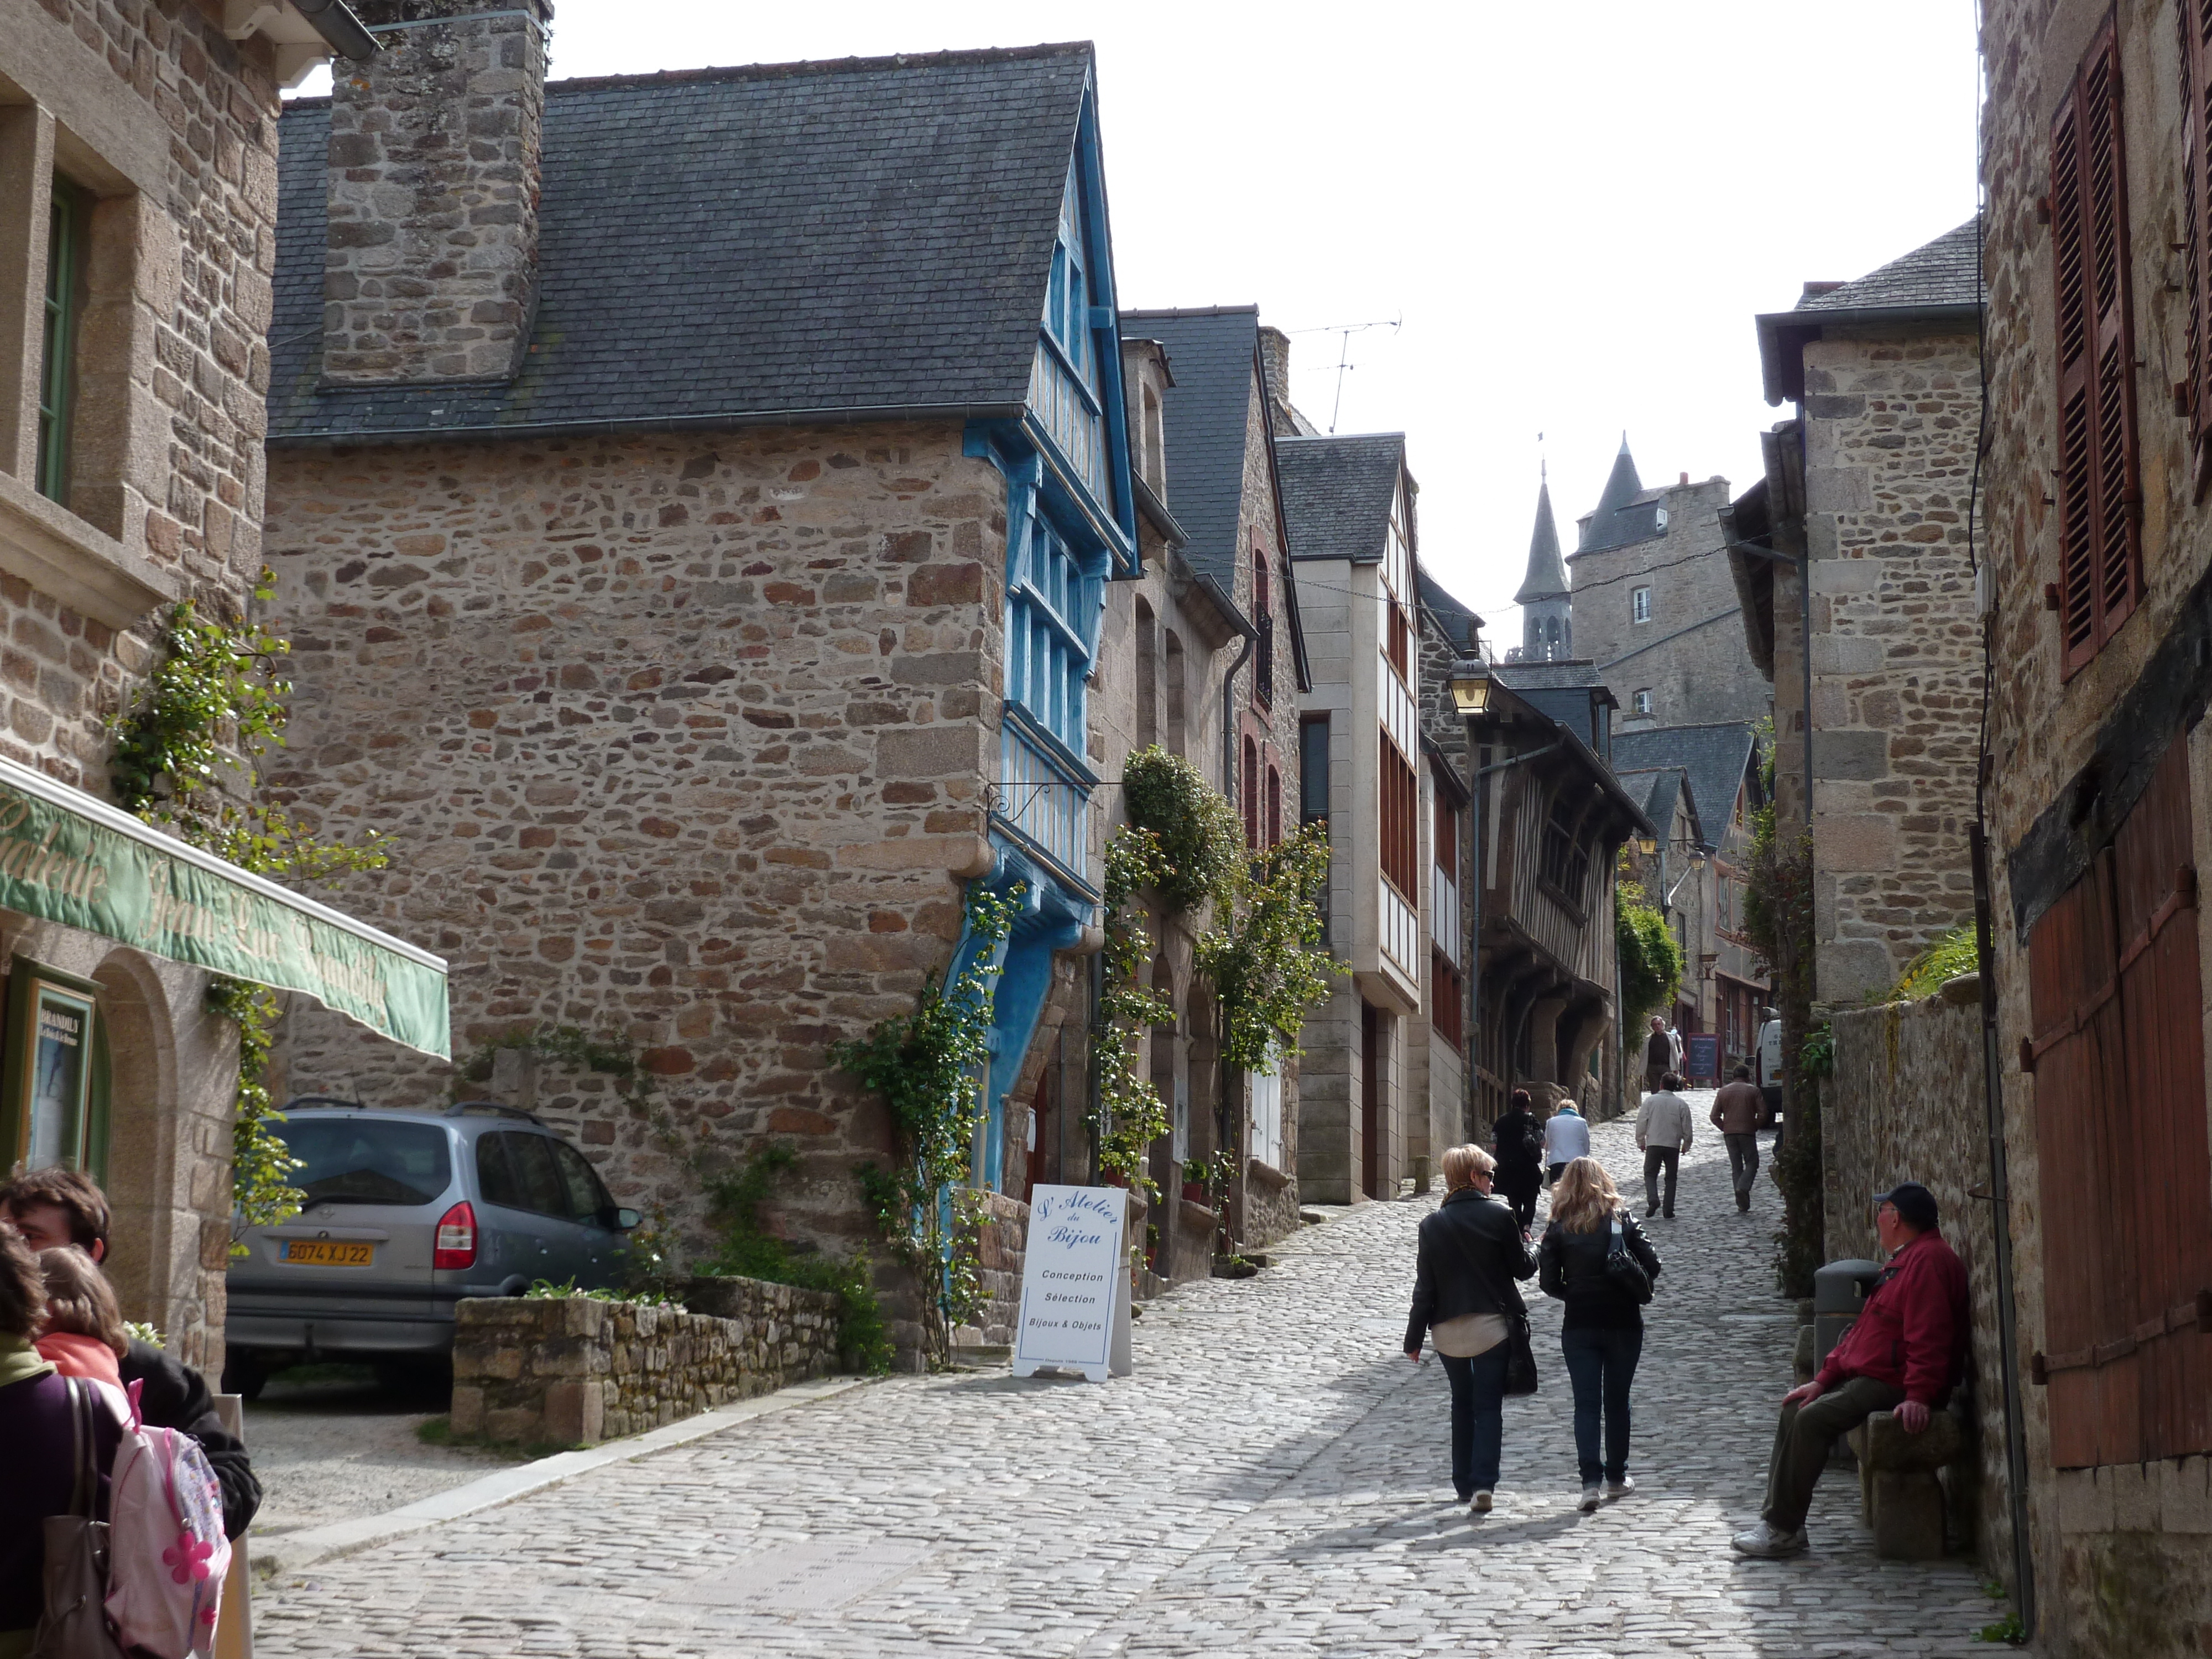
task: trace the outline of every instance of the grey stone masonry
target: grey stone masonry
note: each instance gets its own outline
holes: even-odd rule
[[[514,371],[530,331],[537,285],[538,164],[543,117],[547,0],[362,0],[356,8],[368,25],[416,24],[383,34],[380,56],[335,77],[330,115],[324,379],[337,384],[503,380]]]
[[[505,1442],[589,1443],[637,1433],[720,1405],[830,1373],[836,1363],[839,1299],[835,1293],[740,1279],[694,1279],[684,1309],[605,1302],[586,1297],[471,1298],[457,1304],[451,1423],[455,1434]]]

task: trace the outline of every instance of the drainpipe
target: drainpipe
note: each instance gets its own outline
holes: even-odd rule
[[[1214,579],[1209,576],[1200,580],[1243,637],[1241,653],[1224,673],[1221,695],[1224,796],[1234,810],[1242,811],[1237,767],[1235,697],[1237,678],[1255,653],[1259,632]],[[1235,1115],[1231,1108],[1231,1080],[1234,1071],[1226,1056],[1225,1023],[1219,997],[1213,999],[1218,1060],[1216,1153],[1228,1151],[1231,1145],[1231,1128]],[[1229,1240],[1233,1249],[1243,1231],[1245,1154],[1240,1144],[1235,1154],[1235,1175],[1224,1198],[1223,1231],[1232,1234]],[[1230,1209],[1233,1202],[1236,1224],[1231,1232]]]

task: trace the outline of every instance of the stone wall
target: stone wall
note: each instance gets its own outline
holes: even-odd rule
[[[1826,337],[1804,346],[1807,549],[1812,563],[1816,975],[1820,1000],[1845,1006],[1886,990],[1927,945],[1973,915],[1968,831],[1973,815],[1982,655],[1966,525],[1981,389],[1976,339],[1970,334],[1908,338],[1859,331],[1856,337]],[[1785,743],[1780,764],[1800,761],[1800,750]]]
[[[2042,210],[2049,188],[2051,115],[2111,9],[2093,0],[1994,0],[1983,10],[1984,270],[1989,296],[1984,342],[1990,392],[1982,488],[1992,663],[1990,819],[2002,1054],[2034,1034],[2022,918],[2051,900],[2052,860],[2021,861],[2039,819],[2078,846],[2095,844],[2118,815],[2106,787],[2143,776],[2119,757],[2148,737],[2189,744],[2196,868],[2212,868],[2212,731],[2185,724],[2202,702],[2203,584],[2212,559],[2212,507],[2198,499],[2188,416],[2176,412],[2170,386],[2187,363],[2187,296],[2171,243],[2183,238],[2186,118],[2180,104],[2179,45],[2170,8],[2126,0],[2118,8],[2129,257],[2123,271],[2132,294],[2139,463],[2137,502],[2145,588],[2133,614],[2099,653],[2069,678],[2062,672],[2058,617],[2045,608],[2045,586],[2061,577],[2061,520],[2051,471],[2058,446],[2051,239]],[[2029,1387],[2025,1412],[2042,1645],[2057,1657],[2203,1649],[2212,1613],[2212,1528],[2201,1504],[2208,1460],[2195,1456],[2152,1467],[2066,1472],[2051,1469],[2045,1392]],[[2008,1062],[2002,1076],[2022,1343],[2033,1346],[2045,1328],[2043,1192],[2074,1172],[2039,1166],[2037,1079]],[[2197,910],[2200,961],[2212,961],[2212,906]],[[2181,645],[2180,668],[2155,660],[2168,644]]]
[[[1665,726],[1729,720],[1757,720],[1769,712],[1770,690],[1750,657],[1717,514],[1729,501],[1728,480],[1716,477],[1666,487],[1663,503],[1668,519],[1663,533],[1631,545],[1566,556],[1572,586],[1572,629],[1576,657],[1590,659],[1620,706],[1613,715],[1617,725],[1636,718],[1633,695],[1646,689],[1652,694],[1651,721]],[[1632,619],[1632,592],[1644,585],[1653,590],[1650,617],[1641,623]]]
[[[800,1158],[772,1207],[780,1229],[842,1252],[872,1240],[851,1170],[891,1150],[886,1109],[829,1062],[828,1045],[909,1009],[927,974],[944,969],[961,924],[962,878],[988,869],[981,789],[998,696],[1004,484],[951,423],[362,450],[282,449],[273,456],[269,546],[279,580],[268,618],[295,640],[291,744],[269,774],[281,798],[319,826],[388,833],[392,867],[348,883],[340,903],[450,957],[456,1053],[550,1022],[630,1044],[656,1085],[654,1118],[633,1115],[605,1076],[545,1075],[534,1109],[587,1151],[621,1201],[695,1226],[702,1214],[696,1175],[764,1136],[788,1141]],[[444,1097],[450,1069],[303,1006],[286,1030],[288,1086],[408,1106]]]
[[[1029,1204],[1000,1193],[981,1194],[978,1236],[979,1286],[982,1303],[977,1324],[956,1340],[1004,1347],[1013,1342],[1018,1321],[1030,1208]]]
[[[1904,1180],[1917,1181],[1936,1195],[1944,1237],[1966,1267],[1971,1302],[1972,1343],[1967,1389],[1978,1454],[1972,1504],[1978,1557],[1992,1573],[2008,1565],[2011,1553],[1993,1225],[1988,1201],[1973,1194],[1990,1191],[1978,977],[1966,975],[1923,1000],[1838,1012],[1831,1020],[1835,1040],[1835,1075],[1820,1092],[1826,1260],[1881,1258],[1871,1195]]]
[[[278,103],[276,51],[265,38],[228,39],[224,8],[198,0],[156,4],[88,0],[0,0],[0,754],[105,799],[113,719],[152,666],[173,601],[191,597],[210,614],[238,616],[260,567],[267,355],[262,342],[271,309]],[[161,1328],[172,1354],[212,1374],[222,1370],[231,1194],[231,1115],[236,1074],[235,1031],[205,1012],[204,971],[148,957],[93,935],[0,912],[0,946],[96,982],[112,1067],[110,1150],[104,1176],[116,1218],[109,1265],[126,1314]],[[39,494],[39,412],[52,191],[57,177],[88,198],[67,477],[55,500]]]
[[[688,1311],[577,1297],[468,1299],[457,1304],[451,1424],[454,1435],[525,1444],[589,1444],[631,1435],[720,1406],[835,1371],[837,1356],[839,1299],[836,1294],[746,1279],[697,1279],[687,1291]]]

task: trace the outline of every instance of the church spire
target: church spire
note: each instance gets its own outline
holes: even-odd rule
[[[1523,605],[1539,600],[1566,597],[1570,592],[1546,477],[1540,480],[1540,491],[1526,575],[1513,600]]]

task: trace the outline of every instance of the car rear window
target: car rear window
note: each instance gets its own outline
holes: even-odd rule
[[[447,1189],[452,1174],[447,1132],[441,1126],[359,1117],[297,1119],[276,1126],[277,1133],[302,1166],[292,1174],[289,1182],[304,1192],[306,1202],[369,1203],[405,1206],[430,1204]]]

